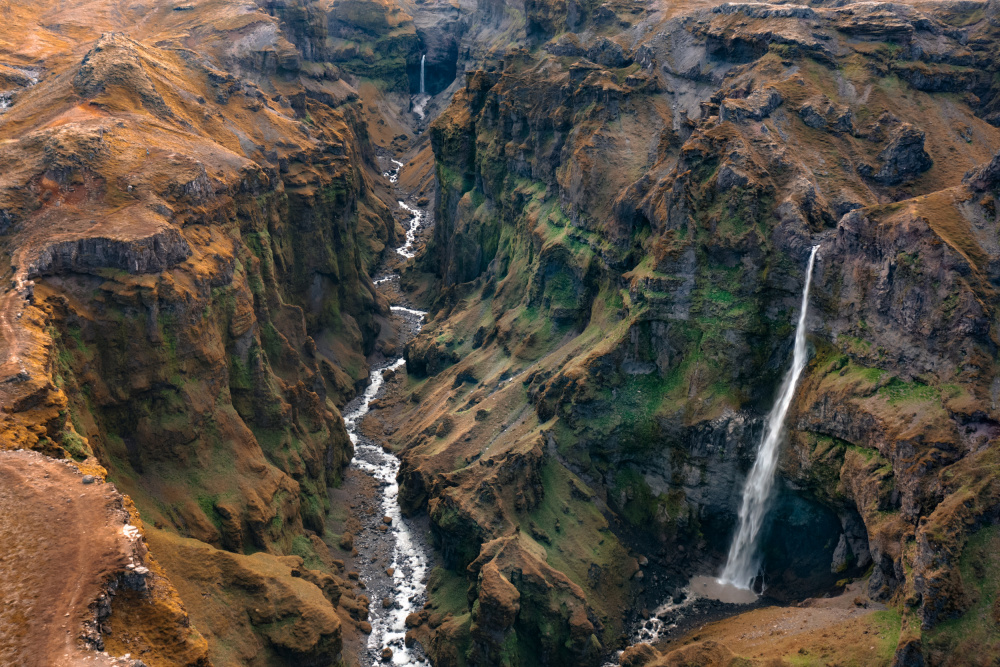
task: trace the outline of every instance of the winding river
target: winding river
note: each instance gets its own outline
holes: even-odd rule
[[[370,612],[372,630],[367,643],[369,664],[382,663],[397,665],[429,664],[429,660],[417,645],[405,646],[405,617],[422,609],[425,601],[426,582],[430,567],[429,550],[423,539],[421,530],[403,516],[398,501],[399,487],[396,479],[400,466],[399,458],[381,448],[381,444],[362,435],[359,430],[360,421],[369,413],[371,401],[378,396],[384,385],[383,373],[396,371],[405,365],[405,359],[399,357],[371,369],[371,382],[363,394],[345,407],[345,425],[355,448],[355,453],[351,466],[372,477],[381,492],[381,510],[385,519],[378,517],[377,523],[388,523],[388,528],[378,541],[390,541],[391,560],[386,572],[392,572],[387,584],[375,584],[369,587],[373,597]],[[416,236],[424,220],[424,213],[400,200],[399,205],[410,217],[405,244],[395,250],[402,258],[415,257]],[[392,306],[392,313],[404,319],[413,333],[418,332],[426,313],[403,306]],[[374,541],[361,539],[358,546],[359,554],[364,560],[375,563]],[[402,163],[392,159],[392,168],[384,174],[392,183],[396,183]],[[396,272],[380,276],[375,282],[379,286],[399,277]],[[366,525],[366,532],[378,534],[378,525]],[[387,648],[392,651],[391,659],[383,660],[383,651]]]

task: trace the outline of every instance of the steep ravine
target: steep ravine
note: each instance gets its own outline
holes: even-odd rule
[[[18,551],[0,552],[0,579],[18,582],[18,611],[53,582],[23,566],[61,552],[93,555],[61,617],[17,617],[0,628],[0,640],[31,631],[48,642],[29,665],[70,644],[63,657],[156,666],[368,664],[431,661],[438,667],[737,665],[989,665],[1000,652],[1000,475],[997,197],[1000,193],[1000,88],[997,84],[998,6],[993,2],[791,4],[639,1],[198,0],[181,3],[27,0],[4,7],[0,53],[0,251],[6,259],[0,311],[0,448],[38,451],[5,455],[4,503],[33,507],[0,516]],[[776,491],[760,541],[768,600],[739,609],[705,601],[690,582],[721,571],[737,521],[742,489],[790,360],[810,248],[821,243],[805,322],[807,359],[778,449]],[[422,120],[412,114],[423,60],[429,99]],[[435,221],[413,237],[413,211]],[[36,536],[16,532],[32,520],[47,522]],[[104,516],[115,531],[84,530]]]
[[[337,495],[356,499],[350,504],[363,531],[352,538],[352,557],[374,603],[369,609],[371,623],[365,651],[359,657],[364,665],[387,663],[399,665],[416,665],[426,661],[423,651],[406,631],[413,625],[411,616],[422,610],[426,601],[425,588],[433,556],[424,537],[425,527],[404,517],[399,503],[397,478],[399,469],[399,460],[379,442],[365,435],[361,424],[375,400],[385,393],[384,380],[404,371],[405,360],[399,356],[373,365],[370,383],[363,393],[345,407],[344,422],[356,452],[350,466],[375,481],[376,496],[373,503],[356,502],[365,495],[365,482],[349,474]],[[425,214],[405,202],[406,195],[400,193],[399,206],[409,217],[404,244],[394,250],[401,259],[414,258],[418,234],[429,229]],[[391,308],[398,325],[396,336],[399,343],[406,343],[418,333],[426,313],[396,303]],[[389,291],[401,277],[397,271],[381,271],[376,283]],[[402,163],[392,159],[385,175],[393,184],[397,183]],[[391,290],[390,302],[397,300],[398,290]]]
[[[104,489],[116,488],[142,547],[129,567],[109,549],[84,588],[101,593],[72,607],[70,638],[82,650],[140,657],[145,665],[332,664],[368,616],[368,601],[323,538],[331,503],[326,489],[339,483],[354,451],[338,409],[367,385],[368,362],[390,307],[369,278],[406,235],[397,223],[356,87],[322,60],[296,55],[286,24],[243,3],[207,3],[179,11],[163,6],[120,8],[108,2],[21,3],[3,32],[13,63],[38,70],[37,82],[23,82],[2,115],[2,248],[9,261],[3,317],[2,447],[36,449],[51,457],[71,459]],[[54,36],[70,17],[78,26],[71,41]],[[21,619],[0,633],[5,638],[39,619]],[[132,566],[146,570],[142,586],[128,584]],[[42,650],[25,664],[47,664]],[[98,506],[79,515],[100,516]]]

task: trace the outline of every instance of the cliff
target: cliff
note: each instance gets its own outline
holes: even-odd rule
[[[391,293],[429,311],[425,328],[405,346],[406,371],[393,372],[359,431],[400,455],[399,503],[409,515],[426,515],[435,551],[424,608],[405,617],[407,647],[418,641],[436,666],[601,665],[622,648],[621,665],[841,664],[950,665],[996,655],[998,518],[997,302],[1000,262],[996,217],[1000,180],[996,6],[989,2],[793,4],[605,1],[221,0],[127,6],[102,0],[31,0],[0,8],[0,249],[7,258],[0,307],[0,501],[9,548],[0,559],[0,579],[19,596],[0,616],[14,641],[0,644],[2,659],[17,664],[222,665],[328,665],[360,661],[372,591],[330,547],[354,556],[355,503],[330,500],[354,451],[339,410],[367,384],[369,364],[394,353],[399,337],[382,331],[390,306],[369,277],[404,237],[378,157],[407,159],[404,189],[433,207],[434,229]],[[826,626],[806,623],[751,650],[742,641],[779,612],[757,609],[674,644],[636,644],[635,622],[653,629],[658,606],[682,603],[690,577],[719,571],[735,524],[741,489],[788,361],[807,257],[819,245],[808,319],[810,358],[789,417],[777,488],[763,542],[767,593],[782,604],[836,592]],[[393,523],[367,498],[377,532]],[[54,584],[63,558],[75,589]],[[422,60],[430,102],[416,100]],[[409,141],[440,110],[424,140]],[[31,600],[59,594],[47,610]]]
[[[436,202],[437,225],[423,265],[439,286],[430,324],[407,349],[409,401],[395,403],[385,432],[404,458],[402,497],[412,512],[427,511],[446,562],[433,603],[452,620],[427,632],[441,664],[599,664],[599,654],[621,646],[626,607],[651,609],[677,595],[688,575],[717,571],[728,547],[742,484],[787,360],[809,246],[821,244],[809,328],[813,358],[795,404],[765,556],[770,595],[792,600],[868,572],[866,597],[888,603],[899,621],[897,664],[938,664],[987,644],[992,631],[979,619],[992,571],[983,547],[998,516],[991,470],[996,435],[993,156],[1000,146],[994,115],[991,5],[856,5],[826,7],[730,3],[714,6],[525,5],[520,44],[484,60],[430,130],[441,191]],[[444,648],[465,637],[465,652]],[[468,585],[468,599],[449,592]]]
[[[338,409],[367,382],[367,364],[389,306],[376,295],[369,274],[401,233],[389,208],[355,89],[336,76],[321,52],[307,64],[298,52],[300,35],[258,8],[234,2],[123,8],[109,2],[38,3],[5,12],[4,47],[16,71],[27,72],[0,118],[2,248],[10,261],[0,319],[4,424],[0,447],[31,449],[75,462],[112,483],[133,502],[137,538],[150,546],[148,567],[156,574],[146,590],[112,593],[125,563],[95,560],[103,568],[95,581],[108,592],[86,641],[119,656],[129,653],[147,665],[328,664],[340,659],[344,635],[366,620],[368,603],[321,539],[330,503],[327,488],[337,483],[353,452]],[[40,654],[21,664],[53,664]]]

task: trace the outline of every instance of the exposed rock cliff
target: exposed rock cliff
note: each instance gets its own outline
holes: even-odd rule
[[[367,617],[367,605],[321,539],[330,505],[326,487],[336,483],[353,450],[337,409],[363,385],[387,304],[377,297],[369,275],[400,231],[381,195],[381,179],[354,89],[334,75],[338,68],[316,52],[309,67],[297,52],[306,38],[265,13],[238,3],[120,9],[101,3],[36,3],[4,31],[4,40],[40,74],[0,117],[2,176],[3,248],[11,259],[2,311],[3,448],[27,447],[96,466],[129,497],[150,529],[157,579],[150,590],[118,595],[104,607],[89,643],[142,657],[146,664],[328,664],[340,659],[344,633]],[[72,40],[62,41],[42,16],[70,11],[81,22]],[[48,44],[46,54],[29,55],[38,39]]]
[[[424,262],[441,286],[431,323],[407,349],[413,401],[396,405],[391,432],[404,457],[402,492],[412,512],[427,507],[450,574],[470,584],[468,602],[432,593],[432,601],[455,618],[437,634],[470,638],[469,648],[444,664],[516,664],[515,653],[530,664],[597,664],[585,649],[550,651],[517,628],[535,617],[526,610],[522,568],[494,558],[490,546],[499,538],[525,558],[537,553],[578,587],[598,653],[620,646],[624,604],[652,607],[673,595],[688,573],[713,573],[729,541],[744,473],[753,459],[761,424],[787,360],[803,267],[811,244],[822,243],[810,336],[816,353],[796,404],[765,561],[772,595],[794,597],[872,568],[868,592],[903,617],[898,656],[943,664],[950,652],[982,640],[976,596],[961,574],[964,540],[996,520],[990,461],[995,449],[994,221],[991,166],[986,166],[1000,144],[992,119],[995,92],[975,71],[994,71],[989,55],[995,34],[987,4],[920,8],[862,3],[833,8],[756,4],[666,10],[535,3],[524,7],[523,48],[511,48],[466,77],[451,106],[431,127],[440,184],[435,235]],[[576,637],[572,607],[557,603],[552,586],[546,635]],[[951,93],[934,82],[937,70],[954,72]]]

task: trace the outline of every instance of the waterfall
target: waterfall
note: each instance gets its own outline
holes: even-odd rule
[[[720,581],[740,588],[749,589],[760,568],[760,560],[758,552],[758,538],[768,507],[772,491],[784,421],[795,392],[796,385],[807,362],[807,353],[805,336],[809,291],[815,259],[819,245],[812,247],[807,269],[799,317],[795,334],[792,364],[783,380],[777,400],[768,416],[765,435],[759,447],[758,455],[745,484],[739,515],[739,528],[730,547],[727,562],[720,577]]]
[[[422,95],[426,94],[425,89],[425,63],[426,55],[424,54],[421,58],[420,81],[420,86],[419,93]]]

